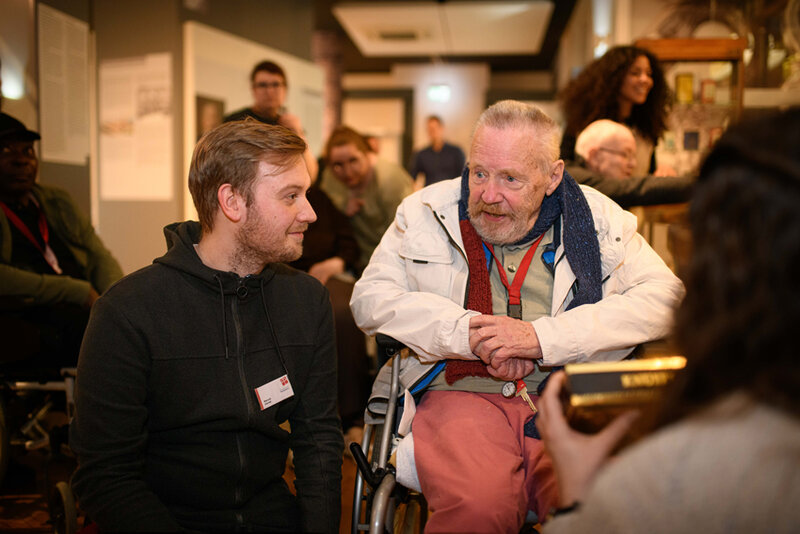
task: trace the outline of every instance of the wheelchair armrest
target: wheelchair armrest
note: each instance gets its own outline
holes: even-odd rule
[[[378,333],[376,336],[376,341],[378,348],[377,357],[378,368],[382,367],[385,363],[406,346],[404,344],[389,336],[384,334]]]
[[[379,348],[384,351],[391,356],[392,355],[400,350],[404,347],[404,344],[389,336],[384,334],[378,333],[376,336],[376,341]]]

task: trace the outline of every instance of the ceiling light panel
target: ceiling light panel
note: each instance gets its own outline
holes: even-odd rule
[[[517,55],[538,54],[553,11],[553,3],[548,1],[528,1],[520,2],[445,3],[444,12],[454,55]]]
[[[364,56],[431,56],[521,55],[538,53],[553,10],[551,1],[495,1],[491,2],[451,2],[441,3],[398,2],[346,3],[333,6],[333,13]]]

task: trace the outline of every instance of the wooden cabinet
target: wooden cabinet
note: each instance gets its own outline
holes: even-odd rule
[[[744,70],[743,53],[746,47],[746,38],[730,39],[640,39],[634,44],[652,52],[661,62],[666,81],[673,93],[667,131],[657,146],[656,155],[659,166],[670,165],[680,174],[694,172],[702,157],[729,124],[741,116],[743,101]]]

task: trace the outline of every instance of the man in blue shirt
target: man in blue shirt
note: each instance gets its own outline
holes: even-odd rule
[[[416,189],[421,189],[423,186],[460,176],[465,164],[465,155],[461,148],[452,144],[445,142],[443,120],[438,116],[432,115],[427,118],[427,132],[431,142],[429,146],[415,153],[409,171],[411,175],[416,181]],[[420,173],[424,175],[423,179],[417,178]]]

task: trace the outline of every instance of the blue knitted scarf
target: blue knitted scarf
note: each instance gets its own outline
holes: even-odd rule
[[[519,244],[534,240],[551,227],[559,216],[563,216],[565,254],[571,268],[576,277],[574,297],[566,309],[571,309],[584,304],[597,302],[602,298],[601,281],[601,264],[599,246],[590,208],[580,187],[565,170],[562,181],[551,195],[544,198],[538,218],[530,232],[515,244]],[[469,188],[469,168],[465,167],[462,176],[460,200],[458,204],[460,220],[469,220],[468,208]],[[554,247],[558,248],[561,236],[556,235]]]

